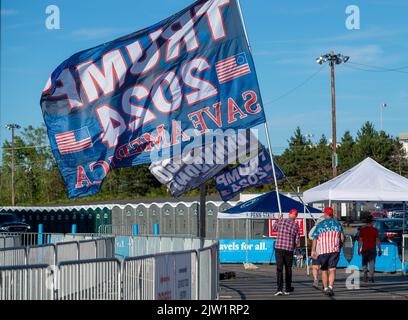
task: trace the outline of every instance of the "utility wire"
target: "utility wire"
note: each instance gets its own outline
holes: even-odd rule
[[[263,105],[267,105],[269,104],[277,101],[289,95],[306,84],[312,79],[316,76],[323,70],[323,66],[321,66],[318,70],[311,75],[298,85],[294,87],[278,97],[268,101]]]
[[[395,72],[408,74],[408,71],[403,71],[401,70],[408,69],[408,66],[406,66],[395,68],[387,68],[379,66],[368,65],[368,64],[357,63],[349,61],[346,65],[345,63],[344,66],[354,69],[363,71],[372,72]],[[351,66],[349,65],[353,65],[367,67],[372,69],[367,69],[359,67]]]

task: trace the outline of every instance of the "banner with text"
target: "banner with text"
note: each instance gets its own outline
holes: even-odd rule
[[[300,236],[303,237],[305,236],[305,220],[303,219],[296,219],[295,222],[299,225],[300,231]],[[274,224],[277,220],[275,219],[270,219],[269,222],[269,237],[276,238],[277,236],[277,232],[273,231],[272,228]]]
[[[273,172],[271,158],[268,152],[262,147],[261,151],[253,156],[243,161],[241,161],[239,165],[232,169],[222,172],[215,176],[216,187],[223,201],[227,201],[248,188],[270,183],[274,182]],[[275,171],[277,180],[283,179],[285,176],[279,167],[275,165]]]
[[[254,64],[245,34],[238,5],[236,0],[199,0],[178,13],[152,26],[115,40],[75,54],[58,66],[52,73],[42,93],[41,106],[55,160],[67,186],[67,193],[70,198],[98,193],[104,179],[112,169],[148,163],[180,155],[187,145],[204,145],[203,136],[211,134],[213,130],[238,129],[250,128],[265,122],[265,117]]]
[[[168,190],[173,196],[177,197],[190,190],[194,189],[207,181],[228,165],[247,155],[258,151],[259,145],[257,137],[249,130],[239,130],[238,132],[230,135],[218,135],[214,143],[199,147],[194,148],[183,153],[183,156],[154,162],[150,165],[150,172],[155,176],[158,181],[167,186]]]

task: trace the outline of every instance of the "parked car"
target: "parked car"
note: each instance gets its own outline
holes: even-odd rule
[[[15,214],[11,213],[0,213],[0,232],[27,232],[32,228],[28,224],[21,221]]]
[[[404,214],[405,215],[405,219],[407,219],[408,217],[408,212],[403,210],[391,210],[393,211],[389,211],[389,217],[392,218],[402,218],[400,219],[404,218]]]
[[[385,218],[381,219],[374,219],[374,227],[378,229],[379,233],[380,241],[383,242],[396,243],[398,246],[400,252],[402,243],[402,238],[403,230],[408,233],[408,220],[405,221],[405,228],[403,228],[403,219],[397,218]],[[354,241],[358,241],[359,235],[360,230],[358,230],[354,237]]]
[[[371,211],[370,214],[371,215],[373,219],[377,219],[388,218],[388,216],[386,212],[384,211]]]

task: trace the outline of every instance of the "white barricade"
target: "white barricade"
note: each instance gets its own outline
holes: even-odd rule
[[[0,268],[0,300],[52,300],[53,298],[52,281],[50,288],[49,281],[48,265],[31,265],[29,266],[19,266],[3,268]]]
[[[116,259],[95,259],[73,262],[63,262],[59,264],[58,282],[57,295],[58,299],[65,300],[119,300],[121,296],[120,274],[121,270],[120,262]]]
[[[83,260],[96,259],[97,257],[97,248],[96,241],[94,240],[83,240],[85,241],[80,241],[78,242],[79,246],[79,260]]]
[[[26,248],[24,247],[19,247],[14,248],[10,248],[0,249],[0,267],[3,266],[12,266],[25,265],[27,262]]]
[[[80,259],[79,258],[79,248],[78,242],[63,242],[57,244],[56,247],[57,258],[56,259],[58,263],[66,261],[71,261]]]
[[[32,246],[27,248],[27,264],[31,265],[34,264],[40,264],[55,265],[56,263],[56,249],[54,244],[47,244],[49,245],[37,246]]]

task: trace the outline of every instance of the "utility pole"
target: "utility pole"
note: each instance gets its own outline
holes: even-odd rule
[[[9,131],[10,129],[12,133],[12,137],[11,156],[11,180],[12,202],[12,206],[15,206],[15,196],[14,177],[14,143],[15,137],[14,132],[15,134],[15,129],[20,129],[21,127],[17,124],[7,124],[6,127]]]
[[[331,86],[332,108],[332,161],[333,177],[337,177],[337,168],[338,164],[337,151],[336,122],[336,118],[335,95],[335,67],[334,69],[335,64],[339,64],[347,62],[350,58],[348,56],[344,56],[341,54],[336,54],[332,51],[328,54],[323,55],[316,59],[316,63],[322,64],[328,61],[330,65],[331,71]]]

